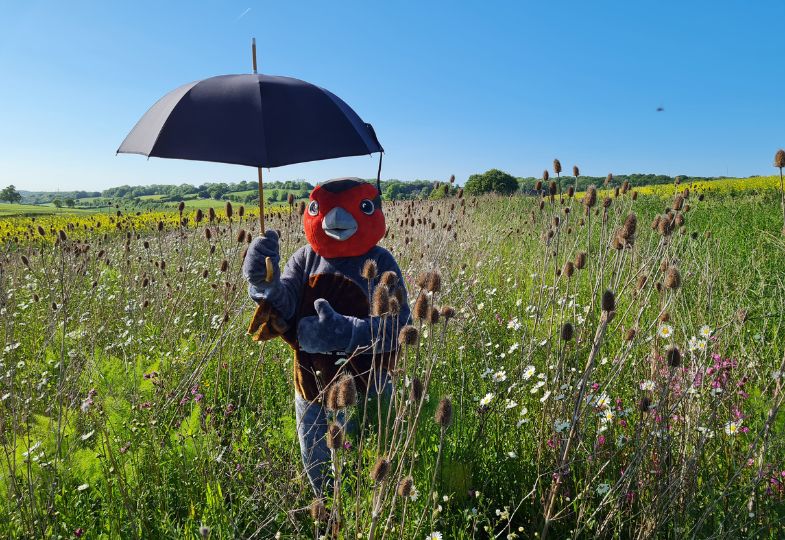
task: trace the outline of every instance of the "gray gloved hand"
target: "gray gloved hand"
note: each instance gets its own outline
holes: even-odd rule
[[[270,291],[278,286],[280,277],[279,261],[280,263],[279,236],[275,230],[267,230],[265,234],[254,239],[249,246],[242,268],[243,275],[249,284],[249,295],[256,300],[265,298]],[[266,280],[267,273],[266,262],[268,256],[273,264],[273,274],[270,281]]]
[[[326,299],[317,299],[314,303],[317,315],[305,317],[300,320],[297,333],[299,345],[303,351],[311,353],[326,353],[336,351],[351,352],[355,347],[354,342],[362,321],[354,317],[345,316],[335,311]]]

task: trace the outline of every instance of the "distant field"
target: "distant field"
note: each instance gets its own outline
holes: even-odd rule
[[[662,197],[670,197],[686,188],[695,193],[705,193],[710,192],[722,194],[737,193],[749,191],[757,191],[778,190],[780,186],[780,176],[766,176],[764,177],[740,178],[726,178],[715,180],[693,179],[683,182],[679,185],[667,184],[640,186],[630,188],[642,195],[654,195]],[[615,188],[609,189],[598,186],[600,194],[613,192]],[[580,192],[575,195],[580,199],[586,192]]]
[[[0,217],[7,216],[30,215],[42,215],[65,214],[90,214],[100,210],[99,209],[91,210],[63,208],[58,210],[54,205],[39,205],[17,204],[0,203]]]

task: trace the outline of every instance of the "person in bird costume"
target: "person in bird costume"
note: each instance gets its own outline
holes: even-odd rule
[[[391,253],[377,244],[385,234],[385,221],[378,187],[356,178],[340,178],[320,184],[311,193],[302,219],[308,244],[298,249],[280,272],[279,234],[269,230],[250,244],[243,266],[250,296],[258,305],[248,332],[258,341],[280,336],[294,349],[295,410],[302,460],[315,494],[322,495],[330,454],[326,441],[327,423],[326,396],[332,385],[345,373],[351,374],[361,391],[389,393],[392,389],[386,372],[393,367],[399,330],[409,322],[410,313],[404,281],[397,262]],[[388,287],[389,296],[397,299],[398,313],[372,313],[372,297],[377,287]],[[376,272],[362,271],[370,265]],[[271,277],[268,272],[268,261],[272,266]]]

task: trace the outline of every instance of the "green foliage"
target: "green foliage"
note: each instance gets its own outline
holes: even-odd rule
[[[9,185],[0,191],[0,201],[6,201],[9,203],[13,204],[21,202],[22,198],[21,194],[16,190],[14,185]]]
[[[492,169],[480,174],[475,174],[470,176],[465,185],[466,193],[470,195],[479,195],[489,193],[495,193],[505,195],[513,194],[518,188],[518,183],[512,175],[497,169]]]

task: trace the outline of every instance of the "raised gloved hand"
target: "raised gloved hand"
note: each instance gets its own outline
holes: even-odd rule
[[[345,316],[335,311],[326,299],[317,299],[314,304],[317,315],[302,318],[298,325],[297,334],[300,348],[305,352],[314,353],[324,353],[336,351],[351,352],[356,346],[354,344],[356,335],[360,330],[363,321],[354,317]]]
[[[254,239],[249,246],[243,265],[243,274],[249,285],[249,293],[253,299],[257,300],[266,298],[267,294],[279,284],[280,275],[279,264],[280,260],[279,243],[279,234],[273,230],[267,230],[265,234]],[[267,282],[267,258],[269,258],[273,268],[271,279]]]

